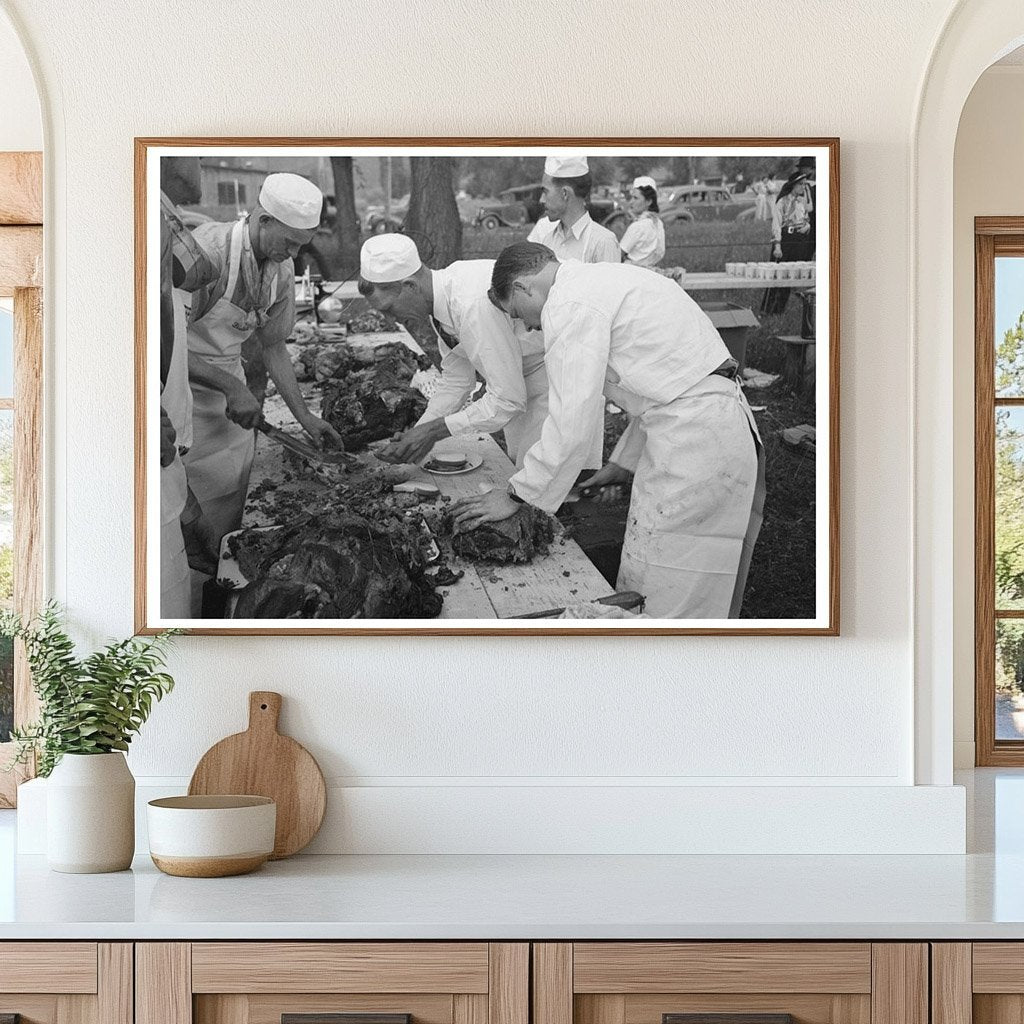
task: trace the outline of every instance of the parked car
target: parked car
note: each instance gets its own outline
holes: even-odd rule
[[[477,211],[475,223],[486,230],[494,230],[500,227],[519,227],[535,223],[544,216],[544,207],[541,198],[544,186],[541,182],[507,189],[501,192],[496,200],[483,201]],[[594,194],[588,204],[588,211],[595,222],[603,224],[613,230],[620,238],[628,223],[628,215],[616,198]]]
[[[408,197],[391,204],[390,219],[385,216],[384,206],[380,205],[368,206],[363,219],[363,229],[366,234],[378,234],[401,231],[408,209]]]
[[[755,196],[751,193],[732,193],[727,186],[697,184],[693,185],[665,185],[658,189],[662,221],[666,224],[682,221],[707,220],[742,220],[754,215]]]

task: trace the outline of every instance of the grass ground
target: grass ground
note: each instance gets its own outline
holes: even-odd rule
[[[755,414],[765,447],[767,492],[764,525],[755,550],[742,611],[742,618],[811,618],[815,613],[815,459],[793,453],[779,440],[778,432],[786,427],[815,422],[814,394],[800,399],[780,380],[764,391],[747,390],[749,404],[766,408]],[[770,259],[770,230],[766,222],[701,222],[668,226],[664,266],[681,266],[692,272],[719,271],[726,262]],[[780,334],[799,334],[800,303],[792,298],[783,315],[763,315],[759,309],[762,291],[738,290],[734,292],[693,293],[697,301],[725,301],[752,307],[761,324],[748,335],[747,366],[769,373],[781,373],[785,347],[773,339]],[[565,516],[574,534],[612,583],[618,564],[614,545],[620,545],[628,501],[606,504],[583,502],[569,508]],[[504,246],[527,237],[528,229],[499,229],[495,231],[467,228],[464,235],[464,258],[495,258]],[[609,416],[606,431],[606,456],[624,427],[624,417]]]

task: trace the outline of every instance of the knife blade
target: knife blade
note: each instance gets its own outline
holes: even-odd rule
[[[268,423],[265,419],[261,419],[257,427],[259,431],[283,447],[310,461],[329,464],[352,464],[358,461],[354,455],[341,451],[316,448],[311,442],[304,441]]]
[[[628,610],[639,607],[641,612],[645,601],[644,596],[637,592],[625,591],[614,593],[603,598],[597,599],[591,603],[615,606]],[[530,619],[539,618],[551,618],[559,616],[565,611],[565,607],[559,607],[537,612],[532,612],[514,616],[505,616],[504,618]]]

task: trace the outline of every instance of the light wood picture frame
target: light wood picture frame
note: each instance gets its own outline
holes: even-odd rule
[[[840,606],[839,469],[839,140],[834,138],[144,138],[135,139],[135,324],[136,336],[135,481],[136,631],[149,634],[171,625],[209,635],[838,635]],[[378,231],[405,233],[415,241],[426,266],[443,267],[444,244],[416,231],[426,214],[403,207],[391,174],[409,179],[416,159],[470,161],[474,158],[518,160],[522,178],[539,179],[546,154],[576,153],[618,168],[602,195],[589,197],[596,220],[599,197],[609,200],[605,210],[626,212],[631,180],[643,170],[690,168],[694,178],[669,186],[663,173],[656,192],[670,213],[666,238],[678,228],[691,268],[673,276],[682,289],[714,300],[809,293],[806,301],[788,303],[789,312],[763,314],[757,340],[771,353],[771,374],[791,386],[784,419],[767,415],[757,423],[769,452],[768,501],[760,544],[790,553],[798,533],[803,558],[777,555],[772,569],[762,566],[756,601],[748,578],[743,607],[757,606],[757,614],[735,617],[532,618],[527,615],[592,601],[616,591],[614,570],[603,576],[577,545],[552,577],[546,564],[494,569],[456,563],[469,576],[437,587],[446,600],[438,617],[339,618],[210,616],[197,596],[186,616],[161,614],[160,515],[159,245],[161,224],[161,160],[177,158],[200,159],[202,202],[182,205],[178,212],[210,238],[222,229],[205,227],[211,217],[228,233],[229,212],[244,218],[257,202],[262,180],[274,172],[298,173],[323,185],[325,217],[339,224],[342,204],[309,166],[316,161],[338,174],[332,160],[380,161],[380,181],[357,187],[357,242]],[[502,247],[476,245],[479,239],[523,240],[534,216],[517,178],[502,199],[453,189],[463,222],[464,258],[493,258]],[[770,218],[777,191],[789,196],[799,159],[808,159],[813,250],[806,287],[798,287],[796,266],[777,265]],[[340,282],[310,243],[305,252],[306,282],[296,272],[296,288],[315,294],[310,315],[319,324],[318,276],[333,287]],[[751,173],[765,167],[767,217],[757,242],[733,243],[731,233],[744,212],[752,225],[761,200]],[[799,511],[786,523],[772,495],[773,480],[792,482]],[[461,498],[481,486],[471,474],[447,479],[441,491]],[[485,460],[483,477],[500,488],[514,471],[510,462],[501,475]],[[785,591],[791,571],[794,599],[778,598],[781,615],[771,615],[772,590]],[[458,443],[472,456],[474,443],[505,456],[489,437]],[[750,406],[759,406],[758,393],[743,379]],[[242,530],[261,525],[247,508]],[[373,210],[386,176],[388,183],[381,210]],[[357,269],[346,285],[357,303]],[[810,313],[793,318],[793,309],[810,307]],[[734,302],[758,323],[757,312]],[[215,578],[224,571],[224,551]]]

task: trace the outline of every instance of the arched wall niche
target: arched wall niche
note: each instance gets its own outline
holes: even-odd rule
[[[918,784],[947,785],[952,781],[954,754],[954,686],[973,685],[973,679],[954,679],[954,645],[964,640],[963,602],[956,592],[973,589],[973,578],[964,578],[962,544],[974,542],[957,535],[954,464],[954,358],[956,339],[954,328],[954,153],[960,118],[973,86],[989,66],[1024,43],[1024,9],[1018,0],[962,0],[952,10],[937,39],[922,80],[912,128],[910,161],[912,290],[910,306],[914,392],[914,473],[915,779]]]

